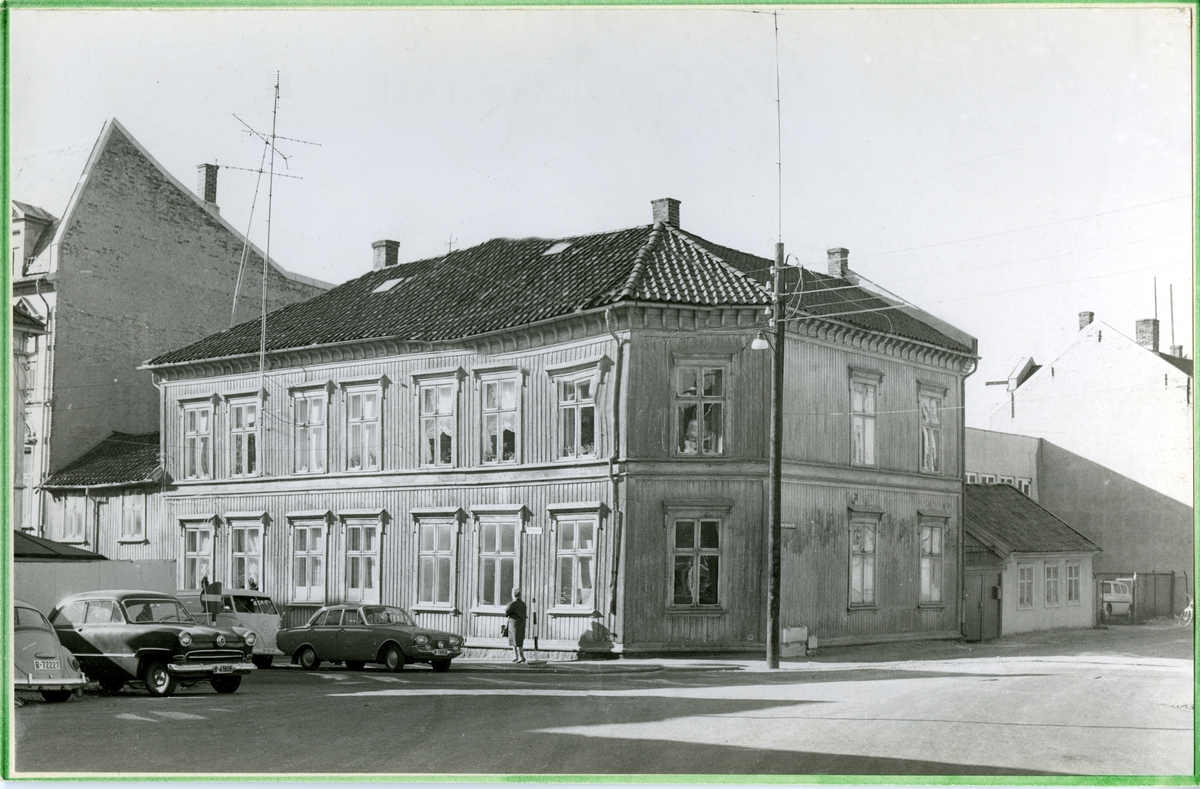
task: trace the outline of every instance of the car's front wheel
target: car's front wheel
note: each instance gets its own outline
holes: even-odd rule
[[[383,663],[386,669],[391,672],[397,672],[403,669],[405,662],[405,656],[398,646],[394,645],[389,645],[384,654]]]
[[[301,667],[307,670],[315,670],[320,666],[321,661],[317,656],[314,649],[310,646],[306,646],[300,652],[298,656],[298,662]]]
[[[235,675],[236,676],[228,676],[214,677],[210,680],[210,684],[217,693],[227,694],[235,692],[239,687],[243,677]]]
[[[177,687],[177,679],[170,674],[165,663],[158,661],[147,663],[143,673],[143,677],[148,691],[152,696],[163,697],[171,695]]]
[[[47,690],[41,691],[41,694],[46,701],[52,703],[65,702],[71,697],[71,690],[59,690]]]
[[[439,659],[431,661],[432,669],[436,672],[448,672],[451,665],[451,659]]]
[[[253,655],[252,660],[253,664],[259,669],[267,669],[271,668],[273,661],[273,655]]]

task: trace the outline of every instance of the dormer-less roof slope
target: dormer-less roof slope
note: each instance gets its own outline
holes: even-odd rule
[[[1071,527],[1012,486],[1005,484],[991,485],[969,484],[965,486],[964,507],[964,527],[968,533],[1005,558],[1012,553],[1048,553],[1059,552],[1090,553],[1099,552],[1100,548]]]
[[[702,307],[738,306],[765,307],[770,303],[769,291],[759,277],[770,265],[769,261],[712,244],[670,225],[661,224],[563,239],[497,239],[447,255],[373,271],[306,302],[290,305],[267,315],[267,352],[380,339],[438,342],[455,340],[518,327],[627,301]],[[239,325],[148,361],[148,368],[259,353],[260,320]],[[905,316],[887,319],[866,312],[836,319],[970,353],[971,349]],[[844,312],[877,302],[865,290],[805,297],[815,311]],[[848,283],[805,271],[806,281],[815,291]]]
[[[159,433],[133,434],[113,432],[110,436],[64,468],[50,476],[42,485],[42,489],[70,489],[158,483],[164,478],[159,455]]]
[[[1183,357],[1179,357],[1169,354],[1161,352],[1154,352],[1162,359],[1186,374],[1194,377],[1194,360]]]

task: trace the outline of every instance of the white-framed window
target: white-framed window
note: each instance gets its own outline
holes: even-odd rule
[[[1048,608],[1061,605],[1060,588],[1060,567],[1058,563],[1051,563],[1047,562],[1044,566],[1044,582],[1045,604]]]
[[[675,450],[677,455],[720,455],[724,453],[724,443],[726,410],[726,384],[728,375],[726,366],[681,364],[675,368],[675,427],[676,435]]]
[[[181,588],[191,590],[203,589],[203,584],[213,582],[213,542],[214,532],[211,522],[197,523],[185,523],[183,527],[183,538],[184,550],[183,573]]]
[[[1032,608],[1034,604],[1034,569],[1033,565],[1018,565],[1018,591],[1017,608],[1024,609]]]
[[[416,602],[418,607],[435,610],[447,610],[456,608],[457,600],[459,518],[455,515],[435,515],[426,517],[418,516],[416,524],[417,554]]]
[[[327,524],[326,519],[292,519],[291,582],[293,602],[321,603],[325,601],[326,561],[325,563]]]
[[[296,474],[324,473],[328,467],[327,429],[328,393],[326,389],[292,391],[294,465],[293,469]]]
[[[418,386],[418,432],[420,444],[419,453],[420,465],[428,467],[452,467],[457,465],[457,439],[459,379],[454,378],[447,380],[421,380]]]
[[[183,404],[184,464],[184,479],[212,479],[212,406],[211,402]]]
[[[555,521],[555,581],[554,608],[596,609],[595,590],[596,544],[598,522],[595,515],[560,514]]]
[[[65,493],[67,494],[54,494],[47,509],[47,519],[48,533],[60,542],[81,543],[86,541],[87,497],[83,495]]]
[[[236,589],[261,590],[263,581],[262,570],[262,548],[263,524],[261,520],[247,521],[231,521],[230,532],[230,564],[229,587]]]
[[[557,382],[557,424],[559,439],[558,453],[560,457],[569,458],[595,457],[597,453],[596,380],[594,374],[580,377],[561,379]]]
[[[366,520],[353,519],[345,521],[345,599],[349,602],[378,603],[380,599],[379,559],[380,553],[381,524],[379,520]]]
[[[1027,496],[1031,496],[1031,490],[1032,480],[1028,478],[1017,478],[1016,486],[1020,492]]]
[[[942,412],[944,395],[924,390],[919,395],[920,447],[920,472],[931,474],[941,474],[943,470],[942,451]]]
[[[878,389],[883,377],[879,373],[851,368],[850,377],[851,453],[851,465],[872,467],[877,465],[876,450],[876,421]]]
[[[687,517],[678,515],[670,518],[672,547],[671,607],[680,608],[719,607],[722,602],[721,596],[722,518],[710,516]]]
[[[1011,476],[1000,476],[999,479],[1000,484],[1005,484],[1011,486],[1016,487],[1015,479]]]
[[[1079,604],[1081,601],[1081,564],[1077,563],[1067,562],[1066,568],[1067,604]]]
[[[943,521],[923,520],[920,524],[920,585],[919,602],[923,605],[940,605],[943,601],[943,542],[945,530]]]
[[[996,484],[996,476],[992,474],[980,474],[980,482],[983,484]]]
[[[234,477],[255,476],[258,472],[259,420],[259,403],[257,399],[239,399],[230,401],[228,405],[230,442],[230,475]]]
[[[120,497],[121,514],[119,542],[140,542],[145,540],[145,526],[146,494],[140,491],[127,491]]]
[[[966,472],[966,484],[976,484],[979,480],[979,475],[975,472]]]
[[[485,378],[480,383],[481,409],[481,462],[486,464],[518,463],[518,445],[520,433],[520,400],[521,382],[519,378],[505,377],[501,378]]]
[[[350,471],[362,471],[379,470],[381,466],[381,453],[382,435],[381,414],[382,392],[379,386],[347,388],[345,393],[346,415],[346,469]]]
[[[519,542],[520,524],[518,518],[489,515],[480,517],[478,521],[478,557],[477,606],[505,606],[512,601],[512,589],[517,587],[519,580],[517,573],[518,566],[517,551]]]
[[[876,545],[878,518],[854,515],[850,521],[849,586],[849,603],[851,607],[873,607],[876,603],[875,585],[876,575]]]

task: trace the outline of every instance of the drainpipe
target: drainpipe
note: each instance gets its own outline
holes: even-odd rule
[[[959,471],[960,493],[958,500],[959,535],[958,540],[958,599],[959,631],[961,635],[965,632],[965,608],[963,602],[963,593],[965,578],[965,551],[964,546],[965,538],[965,463],[966,457],[965,434],[965,380],[977,370],[977,359],[970,360],[960,381],[959,393],[960,411],[961,415],[959,427],[960,441]]]
[[[621,411],[627,398],[626,388],[628,377],[624,373],[626,340],[620,339],[613,327],[613,312],[610,306],[605,312],[606,328],[616,343],[616,358],[614,366],[614,380],[612,404],[613,444],[608,463],[608,467],[613,505],[613,533],[612,564],[609,585],[609,609],[610,623],[614,624],[618,609],[617,600],[623,543],[624,512],[620,505],[620,483],[623,472],[619,471],[619,465],[624,456],[625,440]]]

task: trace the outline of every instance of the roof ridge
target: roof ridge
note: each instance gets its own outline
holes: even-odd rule
[[[649,257],[657,245],[662,231],[665,225],[661,222],[655,222],[646,243],[639,249],[634,259],[634,264],[623,288],[617,295],[617,301],[632,297],[643,277],[646,269]]]

